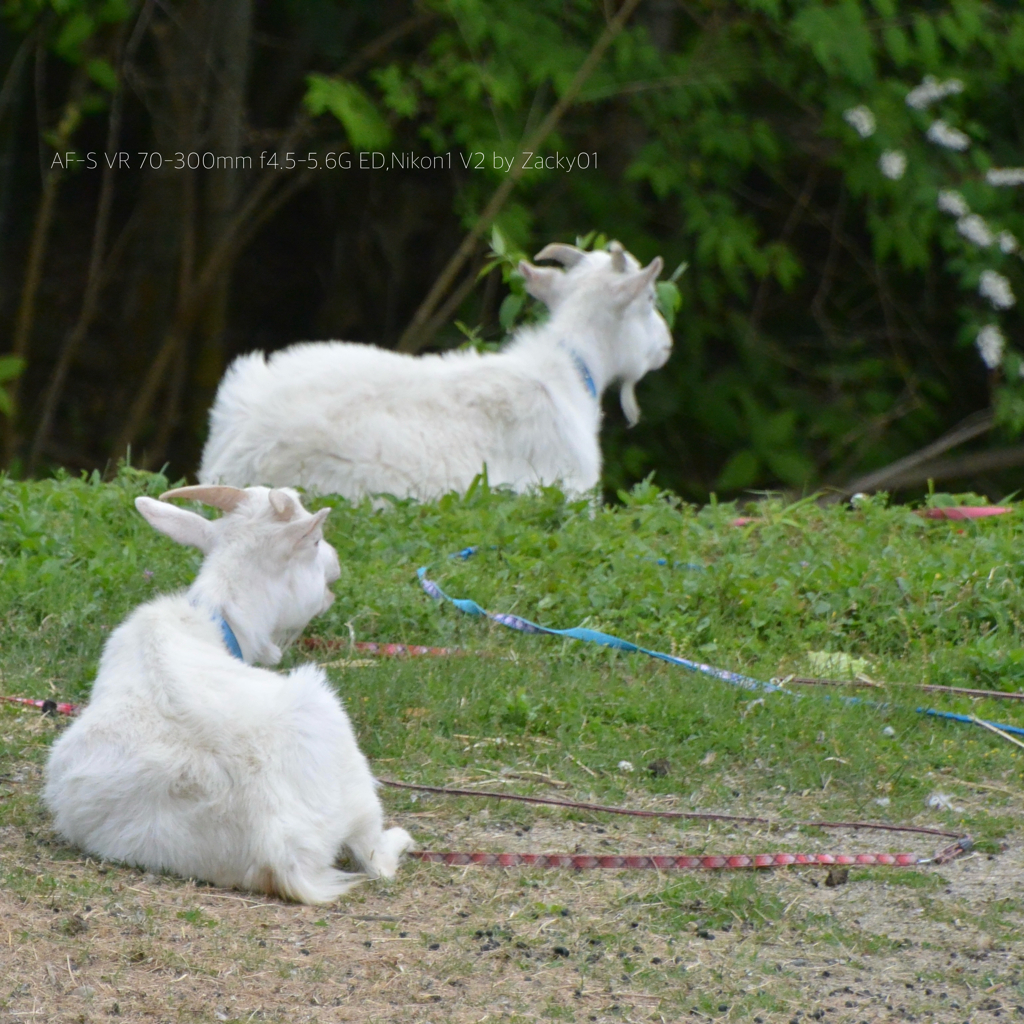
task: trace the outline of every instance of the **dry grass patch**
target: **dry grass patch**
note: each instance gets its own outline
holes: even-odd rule
[[[1024,904],[1024,848],[1019,834],[998,857],[978,852],[942,868],[854,870],[848,884],[828,889],[823,868],[766,874],[462,870],[408,862],[392,885],[369,883],[337,907],[304,907],[90,860],[57,841],[39,804],[39,739],[55,726],[34,714],[4,712],[4,730],[24,738],[25,759],[3,767],[1,789],[8,823],[0,831],[3,888],[0,892],[0,1021],[343,1021],[415,1022],[740,1020],[849,1022],[891,1020],[1002,1022],[1024,1015],[1022,919]],[[630,820],[599,820],[431,798],[423,809],[396,817],[426,848],[559,851],[744,851],[801,845],[821,849],[880,847],[864,835],[810,839]],[[1002,807],[1006,794],[982,791],[975,799]],[[927,852],[929,838],[909,846]]]

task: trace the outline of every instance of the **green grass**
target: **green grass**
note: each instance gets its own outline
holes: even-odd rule
[[[917,681],[1016,691],[1024,683],[1022,521],[1020,513],[974,522],[928,521],[878,498],[850,508],[761,502],[756,526],[734,527],[735,505],[689,506],[643,484],[612,508],[565,500],[556,490],[519,498],[478,486],[465,498],[449,496],[429,506],[403,501],[383,511],[327,500],[334,508],[326,530],[342,561],[336,604],[307,631],[320,636],[454,646],[472,653],[448,659],[384,660],[370,667],[329,669],[349,708],[364,749],[382,775],[432,783],[500,767],[545,772],[607,802],[678,793],[693,809],[769,810],[786,818],[839,815],[900,821],[921,816],[928,793],[943,788],[942,774],[1020,784],[1019,750],[981,729],[926,718],[913,710],[918,703],[1024,725],[1024,709],[1011,702],[924,697],[899,685]],[[201,557],[155,533],[132,508],[137,493],[159,494],[168,484],[162,477],[126,470],[111,484],[94,478],[23,482],[0,478],[0,687],[7,694],[86,700],[105,636],[141,600],[187,585]],[[892,682],[884,708],[807,690],[802,697],[754,694],[650,659],[550,637],[522,635],[433,602],[418,587],[415,570],[423,564],[452,596],[473,598],[491,610],[510,611],[554,627],[584,625],[763,679],[807,671],[808,651],[830,651],[868,660],[871,677]],[[927,812],[927,820],[995,842],[1014,826],[1015,798],[988,795],[986,812],[954,789],[957,812]],[[44,758],[47,733],[27,749],[0,727],[0,761]],[[35,812],[25,800],[0,800],[0,824],[26,823]],[[526,827],[540,811],[503,805],[491,813]],[[390,805],[413,810],[412,796],[390,792]],[[466,562],[448,556],[472,543],[480,551]],[[670,773],[655,777],[645,766],[665,757]],[[480,804],[445,802],[452,814]],[[292,651],[285,665],[306,660],[309,652]]]

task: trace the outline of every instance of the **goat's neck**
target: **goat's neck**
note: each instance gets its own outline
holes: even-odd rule
[[[572,364],[574,373],[591,393],[593,397],[599,400],[603,392],[610,382],[610,378],[604,353],[591,332],[585,332],[577,328],[573,330],[554,330],[559,351],[564,352]]]
[[[190,603],[214,617],[219,616],[225,620],[237,639],[244,659],[248,663],[277,664],[283,655],[281,649],[275,642],[275,615],[266,591],[258,586],[245,591],[241,588],[227,587],[221,580],[205,578],[201,572],[187,593]]]

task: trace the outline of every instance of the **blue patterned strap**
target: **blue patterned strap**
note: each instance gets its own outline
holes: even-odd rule
[[[582,627],[561,630],[548,628],[511,614],[488,612],[472,600],[451,598],[436,583],[428,578],[426,566],[418,569],[418,576],[423,590],[436,600],[448,601],[464,613],[486,617],[506,627],[530,634],[543,634],[566,637],[631,652],[641,653],[720,680],[745,689],[769,692],[790,692],[774,684],[668,654],[647,649],[613,635]]]

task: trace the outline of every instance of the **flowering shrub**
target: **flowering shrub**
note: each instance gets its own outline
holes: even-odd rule
[[[936,198],[936,208],[954,219],[957,234],[976,250],[985,250],[985,254],[962,252],[964,270],[961,276],[961,285],[968,286],[976,280],[976,292],[996,314],[1013,308],[1017,301],[1009,279],[989,265],[978,272],[979,260],[1000,263],[1000,257],[1021,256],[1021,246],[1013,232],[1004,227],[994,227],[986,217],[972,210],[961,191],[951,188],[939,188]],[[1024,354],[1007,347],[1006,337],[998,324],[991,321],[976,327],[975,345],[983,363],[989,371],[1007,370],[1017,378],[1024,377]],[[926,75],[923,81],[905,94],[906,106],[924,113],[944,99],[965,93],[964,83],[955,77],[942,82],[933,75]],[[979,158],[987,166],[983,175],[968,172],[977,194],[982,180],[988,191],[1024,185],[1024,167],[993,168],[991,157],[982,150]],[[939,148],[960,153],[972,148],[972,137],[937,116],[925,130],[925,139]],[[869,106],[860,104],[845,110],[843,117],[862,139],[868,139],[876,133],[877,118]],[[883,176],[893,181],[902,180],[907,168],[907,158],[903,150],[886,150],[879,158],[878,167]],[[980,201],[995,211],[991,219],[1007,215],[998,206],[994,195],[982,192]],[[956,169],[942,167],[940,159],[929,163],[953,177]],[[946,246],[951,252],[960,247],[947,235]]]

